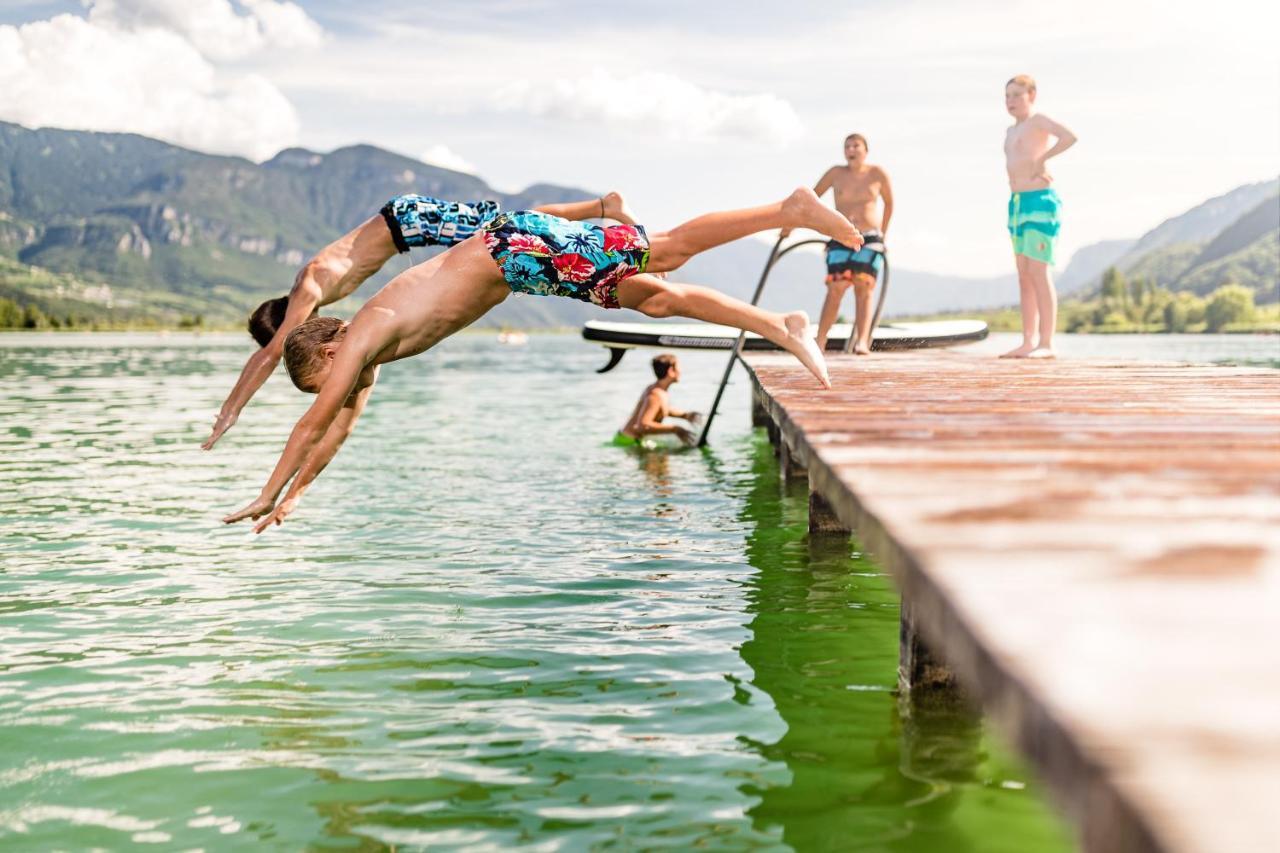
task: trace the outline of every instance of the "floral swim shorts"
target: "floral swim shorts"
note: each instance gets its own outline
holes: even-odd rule
[[[646,270],[649,259],[649,242],[643,226],[618,225],[603,227],[533,211],[517,211],[501,214],[481,229],[488,250],[513,292],[567,297],[609,308],[619,308],[616,289],[620,281]]]
[[[403,254],[413,248],[438,245],[453,246],[468,238],[500,212],[500,205],[497,201],[455,202],[414,194],[404,194],[392,198],[379,210],[389,229],[397,251]]]

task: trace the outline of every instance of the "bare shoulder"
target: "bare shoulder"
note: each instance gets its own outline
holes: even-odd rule
[[[871,165],[872,173],[872,177],[877,180],[882,181],[887,181],[889,177],[886,170],[881,165]]]

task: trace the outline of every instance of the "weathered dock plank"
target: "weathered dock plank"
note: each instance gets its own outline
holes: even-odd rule
[[[896,577],[915,626],[996,722],[1037,766],[1089,850],[1280,851],[1280,817],[1272,812],[1280,786],[1280,372],[1257,369],[1102,361],[1012,362],[946,350],[831,360],[834,390],[823,393],[793,361],[777,354],[745,357],[762,406],[813,488]]]

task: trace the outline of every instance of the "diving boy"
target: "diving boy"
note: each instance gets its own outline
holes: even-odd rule
[[[249,331],[261,348],[251,355],[216,419],[210,435],[200,446],[208,451],[236,421],[241,410],[270,376],[280,360],[286,336],[320,307],[347,297],[397,253],[405,253],[416,247],[457,245],[501,212],[498,201],[455,202],[409,193],[391,198],[377,214],[323,249],[299,270],[289,295],[264,302],[249,316]],[[635,223],[622,195],[613,191],[595,200],[539,206],[535,210],[573,220],[601,217],[626,224]]]
[[[1016,75],[1005,86],[1005,105],[1015,122],[1007,131],[1004,145],[1011,195],[1008,205],[1008,227],[1018,272],[1023,340],[1021,345],[1000,357],[1054,358],[1053,339],[1057,315],[1057,295],[1049,272],[1054,260],[1054,245],[1059,232],[1061,200],[1051,185],[1052,179],[1046,168],[1047,161],[1069,149],[1078,139],[1068,128],[1034,110],[1037,90],[1035,80],[1027,75]]]
[[[254,529],[259,532],[289,516],[306,488],[335,455],[367,403],[380,364],[416,355],[479,318],[513,292],[571,297],[606,307],[632,308],[653,317],[681,316],[751,330],[795,355],[826,388],[830,386],[821,352],[812,339],[807,316],[801,310],[786,315],[768,312],[704,287],[676,284],[648,274],[674,270],[698,253],[760,231],[784,227],[809,227],[856,248],[862,237],[847,218],[825,207],[811,191],[802,187],[783,201],[755,208],[708,214],[651,237],[641,225],[600,227],[530,211],[501,214],[475,235],[442,254],[397,276],[359,310],[349,325],[333,318],[312,318],[295,329],[286,340],[285,363],[296,386],[319,395],[294,428],[281,457],[256,501],[224,518],[225,523],[266,516]],[[276,500],[291,479],[290,489],[277,506]]]

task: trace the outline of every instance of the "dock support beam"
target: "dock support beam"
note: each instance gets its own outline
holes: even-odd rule
[[[931,651],[917,631],[913,609],[910,601],[905,595],[901,598],[900,611],[900,652],[898,674],[899,686],[902,696],[926,692],[930,694],[950,693],[960,698],[960,689],[954,674],[941,658]]]
[[[772,426],[772,420],[765,405],[759,389],[753,389],[752,400],[751,419],[753,428],[762,426],[767,428]]]
[[[778,443],[779,467],[781,475],[784,482],[803,480],[808,481],[808,471],[797,459],[796,455],[784,439]]]
[[[852,531],[839,519],[831,505],[821,493],[816,488],[811,476],[810,485],[808,525],[810,534],[848,537]]]

